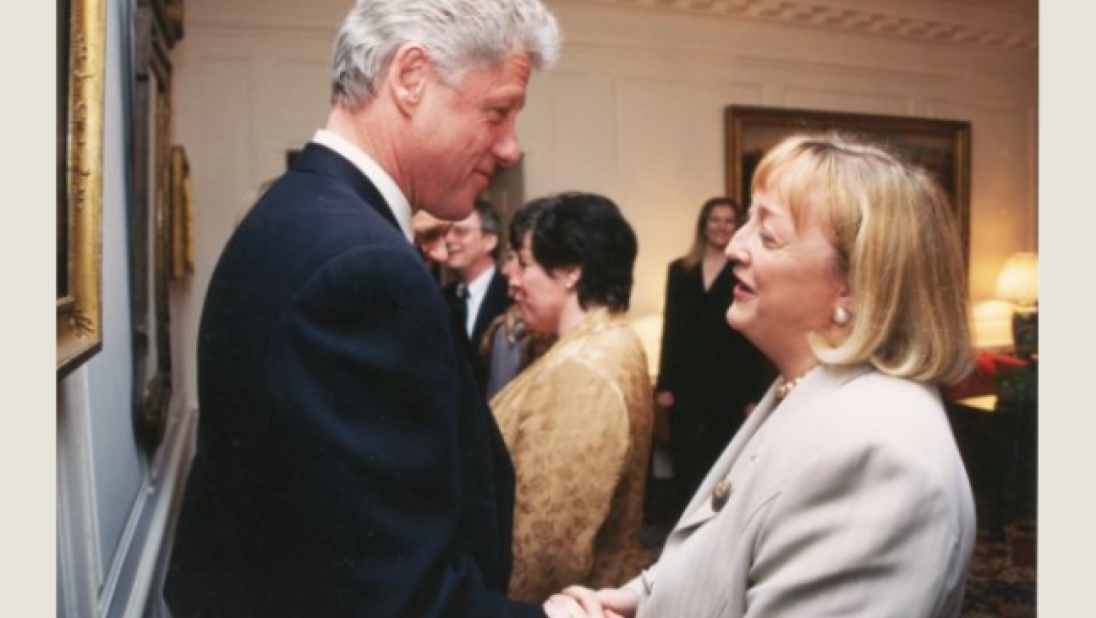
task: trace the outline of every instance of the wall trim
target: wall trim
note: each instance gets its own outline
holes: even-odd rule
[[[558,4],[597,4],[646,10],[668,11],[712,17],[744,19],[772,22],[830,30],[838,29],[865,34],[943,44],[979,46],[1030,51],[1038,49],[1038,22],[1027,24],[1028,16],[1011,12],[995,11],[988,7],[980,7],[977,12],[984,16],[988,13],[1000,18],[992,21],[1012,23],[988,23],[984,20],[971,19],[971,10],[939,3],[874,1],[870,3],[853,3],[836,0],[564,0]],[[943,9],[947,11],[948,18],[940,18]]]
[[[174,403],[174,410],[159,452],[148,467],[140,498],[135,503],[100,598],[99,615],[107,617],[142,618],[151,595],[159,590],[170,544],[171,517],[177,508],[178,489],[182,486],[189,463],[193,432],[196,425],[192,407],[186,414],[185,397],[178,397]]]

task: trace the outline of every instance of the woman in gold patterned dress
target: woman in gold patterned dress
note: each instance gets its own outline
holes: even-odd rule
[[[652,395],[645,354],[639,340],[625,318],[633,282],[633,268],[638,248],[635,233],[612,201],[593,194],[567,193],[530,202],[525,208],[540,209],[531,230],[516,242],[518,261],[511,284],[528,329],[559,335],[559,342],[492,399],[492,406],[512,457],[517,480],[510,597],[538,602],[569,583],[580,582],[596,587],[617,583],[644,564],[639,538],[652,429]]]

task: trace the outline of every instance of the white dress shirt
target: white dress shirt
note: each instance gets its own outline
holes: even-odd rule
[[[491,266],[473,281],[467,285],[468,294],[467,303],[466,321],[465,328],[470,338],[473,334],[474,328],[478,314],[486,295],[489,285],[496,270],[495,266]]]

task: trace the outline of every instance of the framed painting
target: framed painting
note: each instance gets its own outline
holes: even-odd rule
[[[172,265],[171,156],[169,137],[171,110],[171,68],[169,52],[177,33],[163,0],[146,0],[138,3],[134,15],[134,34],[132,96],[133,122],[132,197],[130,201],[129,224],[133,382],[132,396],[135,432],[149,452],[155,451],[163,437],[166,427],[172,390],[172,368],[170,316],[170,282]]]
[[[180,146],[172,146],[170,150],[170,202],[171,224],[171,274],[173,279],[179,279],[194,272],[194,253],[192,237],[192,201],[190,167],[184,148]]]
[[[101,303],[102,285],[102,150],[105,35],[105,0],[57,0],[57,160],[56,164],[57,194],[56,252],[57,376],[60,380],[100,350],[102,343]]]
[[[747,205],[754,171],[764,154],[782,139],[795,133],[833,131],[852,133],[885,144],[898,151],[909,160],[932,173],[950,198],[955,213],[965,257],[969,264],[970,224],[970,198],[971,124],[965,121],[946,120],[751,106],[733,106],[725,107],[726,194]]]

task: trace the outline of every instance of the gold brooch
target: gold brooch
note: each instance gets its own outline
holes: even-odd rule
[[[712,506],[713,510],[718,512],[725,506],[731,495],[733,488],[731,482],[727,479],[723,479],[717,483],[712,493]]]

